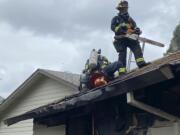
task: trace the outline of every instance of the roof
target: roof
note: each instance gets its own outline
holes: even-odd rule
[[[0,112],[4,110],[15,100],[25,92],[29,89],[28,88],[38,81],[40,79],[44,77],[47,77],[57,81],[64,84],[73,89],[77,89],[79,85],[79,77],[81,77],[77,74],[63,72],[47,70],[45,69],[37,69],[34,73],[17,88],[6,100],[4,100],[0,107]]]
[[[129,73],[125,76],[116,80],[113,81],[104,86],[94,89],[76,94],[66,97],[65,98],[55,102],[38,108],[30,111],[18,116],[5,120],[5,124],[10,125],[16,123],[20,121],[28,119],[44,117],[57,114],[62,112],[66,112],[75,108],[81,107],[90,104],[100,101],[104,100],[132,91],[147,87],[161,82],[175,78],[177,73],[179,73],[180,69],[180,52],[177,52],[177,53],[170,55],[158,60],[153,62],[149,65],[143,68],[135,70]]]
[[[43,70],[46,75],[48,74],[51,75],[55,77],[57,77],[58,80],[63,80],[67,82],[71,83],[76,86],[79,86],[79,81],[80,75],[72,73],[65,72],[55,71],[49,70],[45,70],[41,69],[42,72]]]

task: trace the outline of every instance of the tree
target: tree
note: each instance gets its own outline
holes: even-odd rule
[[[167,52],[168,53],[172,53],[178,51],[180,51],[180,22],[179,24],[176,28],[173,34],[173,37],[171,41],[170,46]]]

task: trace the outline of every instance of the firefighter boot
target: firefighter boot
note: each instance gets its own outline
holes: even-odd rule
[[[115,71],[114,74],[114,79],[125,76],[126,74],[126,68],[122,67],[124,68],[119,68],[119,70]]]
[[[140,68],[144,67],[150,64],[149,61],[147,64],[145,61],[143,57],[141,58],[136,59],[137,66]]]
[[[137,64],[139,68],[142,68],[152,63],[148,62],[142,61],[144,62],[138,62]]]

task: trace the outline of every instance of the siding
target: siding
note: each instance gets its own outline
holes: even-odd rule
[[[11,104],[9,108],[5,109],[7,110],[1,114],[0,133],[0,135],[33,135],[33,120],[29,120],[18,123],[9,127],[5,126],[3,122],[4,119],[18,115],[30,110],[46,104],[54,101],[64,97],[71,94],[76,91],[74,91],[63,84],[61,84],[58,82],[54,80],[48,78],[44,78],[40,80],[35,84],[35,85],[27,90],[27,91],[21,98],[17,99],[15,103]],[[59,130],[63,130],[61,126]]]
[[[65,126],[50,127],[50,128],[44,126],[38,125],[35,124],[34,127],[34,135],[65,135]]]
[[[179,123],[175,123],[170,126],[166,127],[157,128],[153,128],[149,129],[148,135],[180,135],[180,121]]]

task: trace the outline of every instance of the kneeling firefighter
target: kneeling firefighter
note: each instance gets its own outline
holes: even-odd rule
[[[131,48],[130,49],[134,54],[137,65],[140,68],[147,65],[147,64],[144,59],[142,51],[138,39],[129,38],[129,36],[133,34],[134,35],[138,36],[137,37],[142,33],[140,29],[137,26],[135,21],[129,16],[128,9],[128,2],[124,0],[121,0],[121,1],[117,7],[116,9],[119,11],[118,15],[113,18],[111,24],[111,28],[112,30],[115,34],[115,39],[114,44],[115,48],[119,54],[119,61],[121,61],[124,67],[126,67],[126,63],[127,47]],[[130,35],[128,36],[126,35]],[[120,38],[117,38],[118,37]]]
[[[80,85],[79,89],[81,90],[85,90],[92,89],[96,87],[101,86],[106,84],[110,81],[117,78],[118,77],[125,74],[125,71],[122,64],[118,61],[113,63],[110,63],[106,57],[101,55],[101,50],[96,51],[94,48],[91,52],[90,57],[87,61],[85,65],[85,68],[82,73],[80,79]]]

